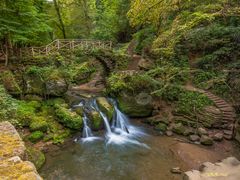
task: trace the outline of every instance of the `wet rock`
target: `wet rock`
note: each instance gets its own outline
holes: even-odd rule
[[[206,129],[200,127],[200,128],[197,129],[198,135],[202,136],[203,135],[208,135],[208,131],[207,133]]]
[[[176,174],[181,174],[182,173],[182,169],[181,171],[180,167],[176,167],[171,169],[171,173]]]
[[[156,127],[155,125],[155,130],[156,130],[160,131],[164,133],[167,129],[167,125],[163,123],[159,123]]]
[[[94,130],[100,130],[104,128],[104,122],[102,118],[98,112],[96,111],[92,111],[89,113],[89,117],[91,122],[91,128]]]
[[[167,132],[166,130],[166,135],[170,137],[171,136],[173,135],[173,132],[168,130]]]
[[[177,134],[182,135],[183,135],[185,131],[185,127],[181,124],[183,123],[176,123],[178,124],[174,124],[173,127],[172,131]]]
[[[200,137],[197,135],[190,135],[189,138],[191,141],[195,142],[200,140]]]
[[[218,141],[222,141],[223,139],[223,133],[218,133],[213,136],[213,140]]]
[[[38,170],[39,169],[44,165],[45,161],[45,156],[42,152],[37,149],[33,147],[28,147],[26,150],[26,158],[27,160],[32,162],[35,166]]]
[[[210,145],[208,146],[213,145],[213,141],[212,138],[208,137],[210,136],[202,135],[200,139],[200,143],[204,145]]]
[[[110,121],[112,120],[114,112],[114,108],[113,107],[109,102],[107,99],[108,98],[102,97],[98,97],[97,100],[96,100],[100,110],[107,116]]]

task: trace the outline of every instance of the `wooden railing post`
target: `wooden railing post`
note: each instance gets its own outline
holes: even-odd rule
[[[34,48],[33,47],[31,48],[32,52],[32,56],[34,57]]]

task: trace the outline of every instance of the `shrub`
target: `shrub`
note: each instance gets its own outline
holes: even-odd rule
[[[36,131],[34,132],[28,136],[28,140],[33,143],[35,143],[39,141],[44,137],[44,133],[40,131]]]

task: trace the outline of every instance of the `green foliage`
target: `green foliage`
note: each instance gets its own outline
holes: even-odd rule
[[[1,72],[0,79],[0,80],[4,86],[6,90],[10,93],[14,95],[18,95],[22,93],[22,91],[16,79],[11,71],[7,70],[8,71]]]
[[[1,116],[0,121],[8,121],[14,124],[14,125],[18,124],[18,122],[15,118],[16,113],[17,109],[17,101],[13,99],[10,95],[7,94],[3,86],[1,84],[0,86],[0,118]]]
[[[189,114],[191,115],[202,110],[205,107],[213,104],[213,102],[206,97],[206,96],[197,92],[185,91],[187,92],[182,93],[179,95],[179,99],[177,103],[177,107],[176,111],[179,113],[184,114]]]
[[[39,169],[44,165],[46,158],[45,160],[45,155],[40,151],[33,147],[27,147],[26,152],[27,160],[32,162],[38,170]]]
[[[40,131],[36,131],[34,132],[28,136],[28,140],[33,143],[35,143],[39,141],[44,137],[44,133]]]
[[[0,22],[1,26],[0,31],[0,39],[3,40],[4,38],[16,44],[29,44],[27,43],[39,44],[43,43],[44,37],[46,37],[47,33],[51,31],[51,28],[47,24],[47,19],[45,14],[38,9],[39,5],[32,0],[16,0],[14,1],[10,0],[0,1]]]
[[[155,89],[156,85],[157,87],[157,82],[149,76],[146,74],[135,74],[133,75],[125,73],[118,72],[120,73],[113,73],[107,80],[107,93],[113,95],[117,96],[118,95],[125,92],[129,92],[135,94],[145,91],[146,92],[150,92]]]
[[[30,130],[33,131],[35,131],[40,130],[38,131],[46,132],[48,129],[48,124],[44,117],[37,116],[39,117],[34,117],[31,122],[29,128],[30,126]]]

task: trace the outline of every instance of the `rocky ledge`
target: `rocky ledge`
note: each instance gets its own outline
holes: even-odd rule
[[[0,125],[0,179],[12,180],[16,179],[21,180],[40,180],[42,179],[38,173],[35,167],[31,162],[27,161],[23,161],[25,155],[25,151],[26,149],[24,143],[16,130],[13,125],[8,122],[1,122]]]
[[[185,173],[184,180],[211,180],[215,179],[220,180],[236,180],[240,179],[240,161],[233,157],[228,157],[230,158],[227,158],[218,163],[212,164],[214,163],[206,162],[201,165],[199,172],[198,170],[194,170],[186,172]]]

